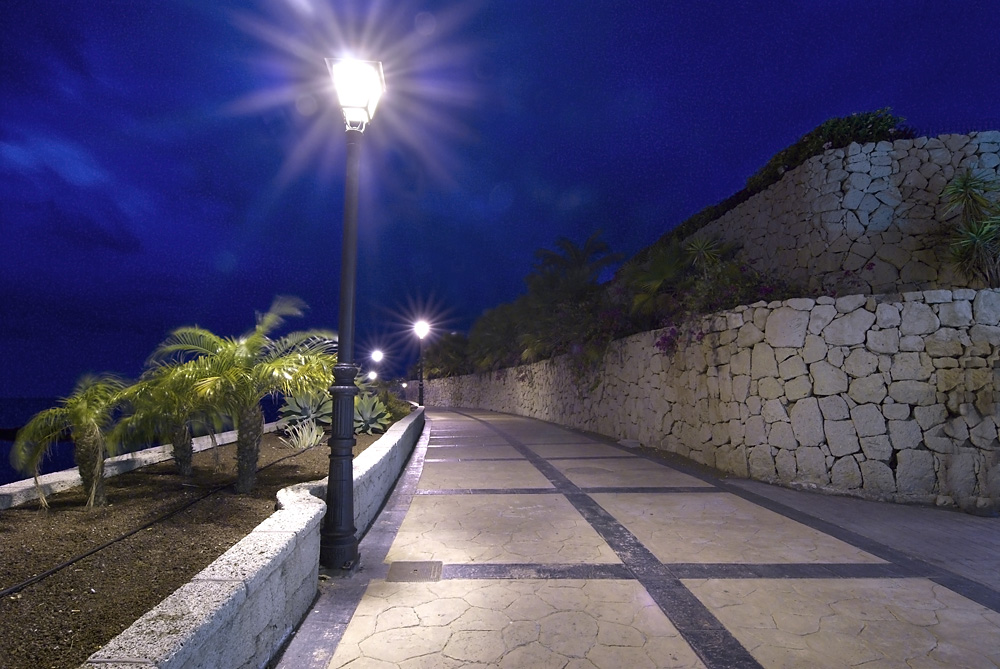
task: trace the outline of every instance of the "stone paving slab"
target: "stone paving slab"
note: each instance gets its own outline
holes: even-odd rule
[[[612,494],[592,494],[594,499],[642,542],[662,563],[795,563],[884,562],[878,558],[841,541],[730,494],[720,492],[715,494],[692,493]]]
[[[926,579],[847,579],[835,580],[760,579],[684,581],[764,667],[849,667],[994,668],[1000,665],[1000,615]]]
[[[581,488],[602,487],[661,487],[672,486],[695,487],[710,487],[711,484],[669,468],[644,459],[625,455],[622,459],[578,460],[553,460],[551,464],[568,478],[572,483]]]
[[[437,446],[432,444],[427,448],[426,460],[445,459],[460,459],[464,460],[479,459],[523,459],[521,455],[514,449],[508,445],[492,445],[488,446],[478,445],[459,445]]]
[[[609,546],[562,495],[486,495],[465,495],[458,504],[454,495],[415,496],[385,561],[421,561],[434,560],[446,563],[578,563],[601,564],[619,561]]]
[[[553,488],[552,484],[529,462],[429,462],[425,464],[418,486],[422,490],[502,489],[507,488]]]
[[[630,456],[620,449],[604,444],[592,442],[570,443],[546,443],[526,444],[534,453],[543,458],[578,458],[611,457],[618,458]]]
[[[330,669],[373,667],[409,668],[414,667],[441,668],[484,666],[518,669],[537,668],[603,669],[705,666],[642,587],[633,581],[539,580],[467,580],[430,583],[371,583],[329,665]]]
[[[361,571],[349,578],[320,586],[320,598],[293,641],[294,652],[277,669],[492,667],[575,669],[692,666],[716,669],[827,667],[1000,667],[1000,587],[992,561],[997,525],[965,522],[965,517],[885,504],[849,509],[832,498],[714,478],[707,470],[647,451],[626,451],[610,440],[525,418],[473,410],[430,410],[427,431],[377,524],[361,544]],[[449,449],[509,456],[470,460],[431,457]]]

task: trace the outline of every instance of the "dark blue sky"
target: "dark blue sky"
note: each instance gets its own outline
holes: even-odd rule
[[[483,310],[518,296],[536,248],[551,247],[559,235],[581,242],[599,228],[616,251],[632,254],[693,213],[736,192],[767,159],[827,118],[889,106],[913,125],[935,132],[1000,128],[1000,5],[994,0],[863,0],[763,2],[611,2],[487,0],[470,4],[432,1],[204,0],[3,0],[0,23],[0,397],[65,394],[86,370],[137,375],[147,354],[173,327],[197,323],[221,334],[239,334],[277,293],[301,296],[312,308],[294,327],[336,327],[343,186],[343,127],[332,102],[323,57],[348,52],[384,61],[388,92],[367,134],[363,155],[357,342],[359,359],[375,346],[386,348],[399,374],[415,353],[408,324],[421,315],[444,329],[465,330]]]

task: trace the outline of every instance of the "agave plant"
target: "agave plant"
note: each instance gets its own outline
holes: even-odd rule
[[[362,433],[369,434],[383,433],[389,425],[389,411],[376,395],[366,394],[355,397],[354,410],[354,431],[356,435]]]
[[[960,211],[959,221],[949,235],[949,249],[952,262],[965,277],[979,279],[991,287],[1000,287],[1000,204],[990,198],[989,194],[1000,189],[997,182],[969,169],[960,173],[944,188],[943,195],[949,206],[948,212]]]
[[[280,441],[289,447],[298,450],[302,450],[316,446],[322,443],[325,435],[322,427],[317,424],[314,420],[302,420],[287,428],[287,433],[285,437],[279,437]]]
[[[41,461],[61,435],[68,431],[74,445],[75,458],[84,488],[88,495],[86,508],[106,505],[104,481],[104,464],[106,453],[116,451],[114,440],[109,443],[107,436],[114,422],[114,415],[120,401],[120,395],[127,383],[113,375],[85,375],[77,383],[72,394],[60,401],[59,405],[36,414],[17,434],[11,452],[11,462],[15,468],[25,473],[30,473],[37,477]],[[48,507],[44,496],[39,490],[41,505]]]
[[[332,399],[327,391],[304,393],[295,396],[286,396],[283,405],[279,411],[281,418],[285,419],[288,426],[292,427],[303,422],[312,422],[322,426],[329,426],[332,422]]]

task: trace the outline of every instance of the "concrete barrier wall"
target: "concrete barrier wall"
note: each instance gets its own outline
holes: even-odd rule
[[[218,669],[263,667],[280,648],[308,610],[318,590],[319,533],[325,511],[326,480],[292,486],[278,492],[278,511],[196,576],[89,658],[81,669],[119,669],[154,666],[163,669]],[[425,424],[422,408],[388,429],[387,433],[355,459],[355,524],[361,534],[370,526],[402,470]]]
[[[71,488],[82,485],[78,470],[74,468],[39,476],[39,487],[32,479],[25,479],[0,486],[0,510],[16,506],[37,499],[40,486],[46,496]],[[172,459],[172,445],[161,445],[110,458],[105,461],[105,479],[142,467]],[[198,452],[213,447],[210,435],[193,438],[193,451]],[[216,435],[216,445],[223,445],[235,442],[237,438],[237,431],[233,430]],[[278,427],[278,422],[265,424],[264,432],[274,432]]]
[[[480,408],[529,416],[673,452],[742,477],[814,487],[871,498],[989,508],[1000,506],[1000,454],[998,401],[1000,385],[1000,290],[957,289],[914,292],[894,295],[805,298],[750,305],[707,317],[675,353],[663,354],[655,344],[665,331],[642,333],[613,343],[598,368],[587,378],[577,378],[565,357],[480,375],[430,381],[425,384],[426,405]]]

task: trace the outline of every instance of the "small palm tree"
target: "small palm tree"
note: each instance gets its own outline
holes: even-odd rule
[[[267,395],[279,392],[292,396],[325,391],[333,381],[333,368],[336,362],[334,333],[318,330],[295,332],[276,340],[269,336],[289,316],[301,316],[306,305],[299,299],[288,297],[277,297],[266,314],[258,314],[256,328],[237,338],[221,337],[198,326],[177,328],[156,350],[151,358],[169,368],[165,373],[171,376],[178,375],[191,379],[199,404],[213,406],[217,412],[232,415],[237,431],[237,493],[248,493],[254,488],[259,450],[264,421],[260,400]]]
[[[84,488],[88,496],[86,508],[105,505],[104,468],[105,455],[108,450],[115,451],[114,442],[109,442],[107,436],[114,422],[114,415],[120,401],[120,395],[127,383],[113,375],[85,375],[77,383],[72,394],[60,401],[59,405],[36,414],[17,434],[11,453],[11,461],[14,467],[25,473],[32,473],[37,478],[40,463],[53,445],[67,430],[74,444],[75,458]],[[40,489],[40,500],[43,506],[48,506]]]
[[[195,379],[190,368],[152,365],[137,382],[123,391],[122,398],[132,411],[116,425],[116,435],[120,441],[161,442],[164,436],[169,438],[177,471],[181,476],[188,477],[192,475],[193,442],[191,424],[194,419],[210,409],[204,405],[194,387]]]

